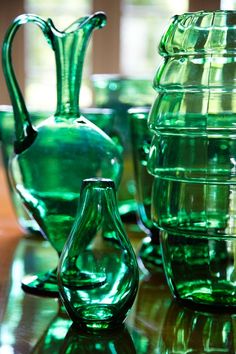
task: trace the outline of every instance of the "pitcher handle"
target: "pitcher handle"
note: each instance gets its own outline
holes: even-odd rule
[[[15,135],[16,139],[14,145],[15,153],[20,153],[31,145],[37,135],[37,131],[33,127],[30,118],[29,113],[26,107],[23,96],[20,89],[13,69],[12,62],[11,49],[13,40],[16,33],[20,26],[29,22],[37,24],[42,30],[47,40],[53,49],[53,35],[50,27],[47,22],[38,16],[30,14],[24,14],[19,16],[13,21],[6,34],[3,42],[2,55],[2,59],[3,71],[8,89],[13,108],[14,113],[15,125]]]

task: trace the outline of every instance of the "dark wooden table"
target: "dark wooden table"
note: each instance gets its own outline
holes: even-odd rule
[[[21,279],[26,274],[50,269],[57,263],[57,255],[46,241],[41,238],[35,238],[29,235],[24,235],[17,224],[10,202],[2,168],[0,168],[0,323],[0,354],[26,353],[112,353],[130,354],[135,353],[162,353],[235,353],[236,343],[236,315],[223,313],[213,314],[200,312],[183,307],[174,301],[171,296],[161,268],[152,274],[141,271],[139,291],[135,302],[129,314],[123,329],[98,335],[86,334],[71,326],[71,322],[65,313],[61,313],[57,299],[34,296],[25,293],[21,288]],[[144,234],[133,225],[126,225],[128,233],[137,250]]]

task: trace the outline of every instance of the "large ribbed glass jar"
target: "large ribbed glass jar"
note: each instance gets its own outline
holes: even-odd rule
[[[170,288],[175,297],[187,303],[220,307],[236,307],[236,132],[236,11],[202,12],[188,13],[174,17],[168,29],[162,38],[159,50],[164,59],[154,79],[154,85],[158,95],[151,111],[149,125],[154,135],[149,158],[149,170],[155,177],[152,200],[153,221],[162,230],[161,238],[164,266]]]

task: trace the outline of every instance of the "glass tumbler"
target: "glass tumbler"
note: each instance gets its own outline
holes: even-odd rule
[[[128,110],[133,158],[134,174],[136,189],[136,195],[135,195],[138,207],[138,223],[142,230],[143,229],[147,236],[144,238],[139,254],[145,267],[151,271],[155,270],[155,268],[160,266],[161,262],[161,257],[159,237],[159,230],[153,223],[151,219],[151,197],[154,178],[147,170],[147,164],[152,135],[148,128],[147,121],[150,109],[150,107],[138,107],[136,108],[132,108]]]

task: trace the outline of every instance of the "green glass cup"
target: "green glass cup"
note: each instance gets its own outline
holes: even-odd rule
[[[130,137],[130,131],[128,119],[128,109],[132,107],[150,105],[154,99],[155,93],[152,87],[152,81],[146,78],[117,75],[115,74],[97,74],[92,76],[92,81],[94,93],[94,104],[98,107],[110,107],[116,111],[114,127],[120,136],[124,147],[123,157],[124,159],[124,169],[118,194],[119,211],[123,220],[135,220],[135,216],[137,209],[135,198],[135,186],[132,159],[132,151]]]
[[[9,161],[13,154],[14,134],[14,119],[12,106],[8,105],[0,105],[0,143],[3,161],[3,166],[5,170],[11,199],[18,223],[22,230],[27,235],[41,235],[40,229],[36,221],[32,218],[24,207],[21,199],[12,186],[10,181],[10,177],[8,173],[8,167]],[[114,130],[115,111],[109,108],[95,108],[91,107],[87,108],[81,109],[82,114],[90,121],[96,125],[113,139],[119,143],[120,139],[119,135]],[[34,124],[38,124],[52,114],[48,111],[36,111],[30,110],[31,119]]]
[[[147,235],[143,240],[139,255],[143,262],[144,266],[152,271],[154,270],[162,264],[161,257],[159,237],[159,230],[153,223],[151,217],[151,201],[152,189],[154,178],[147,170],[147,163],[149,154],[152,135],[148,128],[147,122],[150,109],[150,107],[138,107],[129,109],[128,112],[130,127],[132,149],[133,157],[134,173],[136,194],[135,195],[138,207],[138,223]]]

